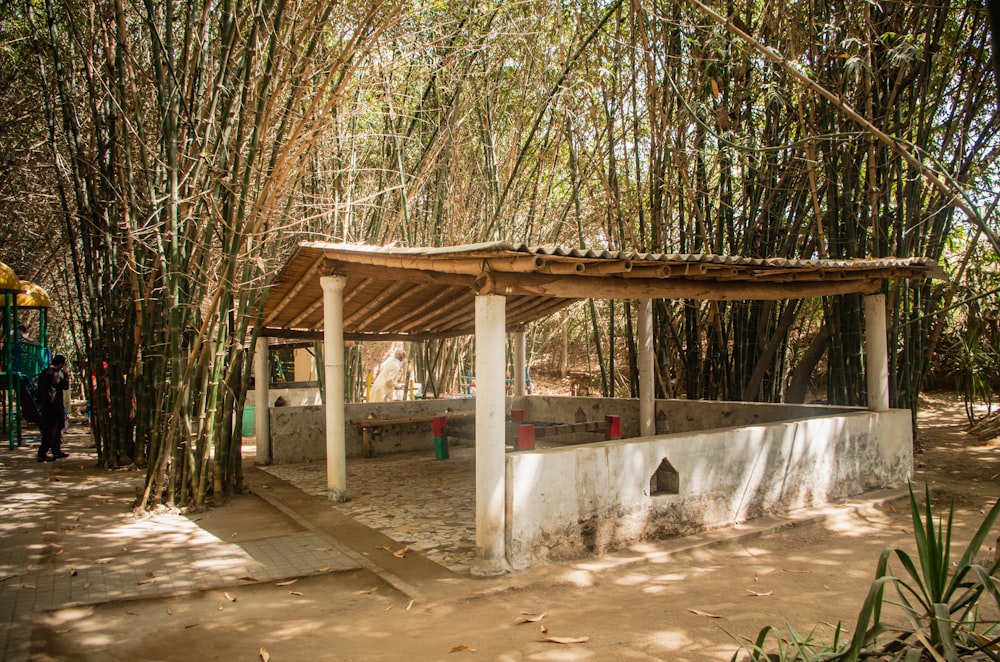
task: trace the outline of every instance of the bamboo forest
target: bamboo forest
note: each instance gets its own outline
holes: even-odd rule
[[[300,240],[425,247],[504,241],[539,246],[791,259],[928,258],[945,270],[946,280],[888,280],[886,288],[892,406],[916,411],[923,389],[953,389],[969,403],[993,405],[1000,362],[998,90],[986,4],[945,0],[745,1],[372,0],[365,2],[250,0],[1,0],[0,10],[0,261],[50,293],[49,343],[67,355],[88,392],[97,463],[109,469],[135,465],[148,473],[138,508],[199,502],[241,492],[240,433],[260,315],[277,269]],[[836,295],[813,300],[747,301],[656,300],[654,311],[656,397],[858,405],[866,401],[862,295]],[[528,360],[537,375],[589,369],[597,393],[636,397],[635,306],[592,298],[528,328]],[[472,338],[413,343],[408,352],[421,378],[454,387]],[[348,393],[359,393],[362,345],[347,346]]]

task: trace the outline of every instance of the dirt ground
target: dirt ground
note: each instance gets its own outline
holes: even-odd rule
[[[678,661],[727,660],[767,624],[830,640],[839,621],[850,631],[869,586],[879,554],[887,545],[913,549],[908,504],[899,499],[862,507],[832,509],[830,516],[750,536],[731,531],[726,542],[697,546],[713,536],[648,544],[605,557],[543,566],[491,580],[427,572],[424,566],[378,557],[389,571],[420,590],[418,597],[401,593],[368,569],[303,578],[292,586],[262,583],[155,600],[130,601],[38,613],[31,644],[32,660],[332,660],[667,660]],[[1000,439],[979,442],[963,432],[966,422],[961,404],[946,396],[929,396],[920,415],[919,434],[923,451],[916,456],[914,482],[921,494],[926,482],[939,505],[955,499],[957,544],[963,544],[1000,493]],[[223,538],[231,531],[296,529],[252,493],[204,515],[203,528]],[[129,495],[126,489],[120,502],[106,504],[103,515],[114,519]],[[545,637],[586,638],[581,644],[544,641]],[[996,554],[997,529],[983,557]],[[94,480],[105,480],[94,469],[82,468]],[[136,475],[118,477],[133,488]]]

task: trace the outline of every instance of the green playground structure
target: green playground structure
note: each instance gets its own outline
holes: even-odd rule
[[[2,303],[0,354],[0,430],[8,435],[9,450],[22,444],[22,421],[38,422],[39,416],[35,386],[36,376],[49,365],[50,355],[48,347],[47,311],[52,305],[46,292],[39,286],[19,279],[13,270],[0,262],[0,297]],[[37,314],[38,332],[38,341],[34,342],[24,335],[20,327],[30,313]]]

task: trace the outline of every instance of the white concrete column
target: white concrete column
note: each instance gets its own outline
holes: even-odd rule
[[[651,299],[642,299],[637,301],[638,309],[638,352],[639,410],[640,436],[650,436],[655,434],[655,360],[653,348],[653,308]]]
[[[476,576],[494,576],[509,571],[505,549],[505,476],[506,472],[505,439],[505,297],[496,295],[477,295],[475,302],[476,349],[476,416],[475,421],[476,443],[476,550],[471,571]]]
[[[524,330],[520,328],[513,333],[514,360],[513,391],[514,396],[524,396],[526,393],[526,384],[525,380],[526,370],[526,335]]]
[[[890,408],[889,389],[889,379],[885,296],[881,294],[864,296],[864,311],[865,315],[868,406],[872,411],[886,411]]]
[[[330,501],[342,502],[347,501],[345,420],[345,403],[344,384],[345,378],[343,324],[343,292],[347,279],[341,275],[321,276],[324,308],[324,348],[327,482],[328,497]]]
[[[272,452],[269,421],[269,381],[270,377],[269,362],[269,345],[267,337],[258,337],[255,348],[254,357],[254,369],[255,383],[254,387],[255,399],[255,414],[256,464],[268,465],[272,463]]]

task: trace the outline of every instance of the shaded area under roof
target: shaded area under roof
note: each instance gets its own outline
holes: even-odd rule
[[[850,293],[876,293],[886,278],[944,277],[934,262],[924,258],[896,258],[833,260],[792,260],[776,258],[747,258],[698,254],[661,254],[539,247],[501,242],[434,248],[400,248],[304,241],[297,247],[271,285],[263,315],[262,335],[290,338],[319,338],[323,327],[323,294],[319,278],[332,274],[344,276],[344,338],[358,340],[422,340],[475,334],[475,298],[477,294],[505,295],[508,330],[548,316],[583,298],[608,299],[678,298],[709,300],[791,299]]]

